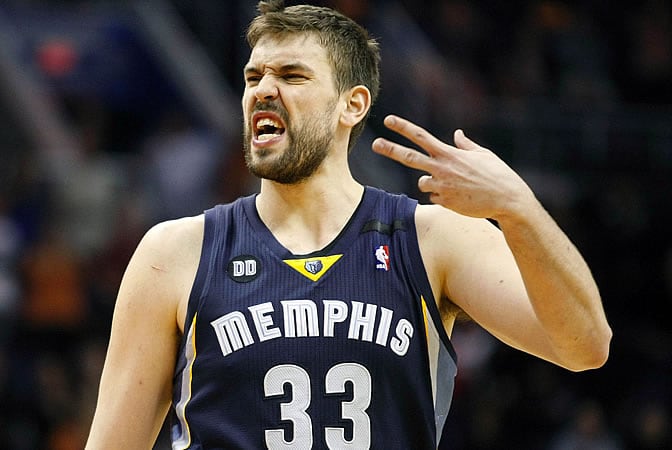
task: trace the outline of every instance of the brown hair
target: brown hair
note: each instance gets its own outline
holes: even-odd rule
[[[284,0],[265,0],[258,3],[259,15],[253,19],[247,31],[247,41],[252,49],[263,36],[270,34],[282,37],[293,33],[314,33],[320,43],[327,51],[328,57],[334,69],[336,88],[339,94],[357,85],[363,85],[370,89],[372,104],[377,97],[380,88],[379,71],[380,54],[377,42],[371,38],[366,30],[351,19],[330,8],[307,5],[284,6]],[[352,128],[348,149],[352,149],[356,140],[360,136],[369,113],[366,117]]]

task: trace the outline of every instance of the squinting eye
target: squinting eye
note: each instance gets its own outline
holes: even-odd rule
[[[302,75],[296,74],[288,74],[282,77],[288,81],[302,81],[306,79],[306,77]]]
[[[246,78],[246,83],[249,85],[253,84],[257,84],[260,81],[261,77],[259,76],[250,76]]]

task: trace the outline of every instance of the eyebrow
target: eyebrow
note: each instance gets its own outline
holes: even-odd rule
[[[297,62],[280,65],[276,72],[280,73],[284,73],[296,71],[307,73],[314,73],[314,70],[302,63]],[[249,65],[244,68],[244,74],[261,73],[263,70],[259,66]]]

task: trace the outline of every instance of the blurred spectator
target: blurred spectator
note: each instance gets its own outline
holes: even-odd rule
[[[624,448],[615,434],[610,431],[607,425],[604,412],[599,404],[593,401],[586,401],[579,405],[570,423],[553,441],[550,446],[549,450],[576,450],[580,449],[593,450],[620,450]]]
[[[73,129],[78,137],[80,146],[72,152],[72,157],[53,161],[46,169],[50,178],[50,185],[53,190],[53,215],[50,219],[55,227],[60,227],[60,232],[77,256],[84,262],[93,257],[106,246],[119,215],[125,189],[128,185],[119,155],[111,154],[103,148],[102,133],[104,126],[103,106],[94,98],[80,98],[74,97],[69,100],[75,104],[71,106],[74,111],[72,121]]]
[[[23,237],[18,226],[8,212],[8,201],[0,191],[0,354],[1,354],[11,333],[16,317],[21,290],[17,267],[23,244]]]
[[[22,270],[25,281],[25,291],[22,308],[22,323],[26,331],[36,340],[35,345],[45,346],[62,351],[67,351],[68,346],[73,344],[73,340],[81,330],[84,324],[87,312],[86,295],[81,263],[61,231],[53,228],[46,231],[40,240],[28,249],[22,263]]]
[[[614,74],[622,83],[622,90],[624,98],[628,101],[638,103],[645,103],[659,105],[672,103],[672,38],[672,6],[669,1],[661,0],[649,0],[628,5],[623,37],[627,51],[616,55],[621,61],[622,74],[618,72]]]
[[[551,97],[560,99],[564,102],[587,104],[608,104],[612,102],[615,94],[613,83],[608,74],[608,61],[607,45],[591,20],[578,5],[554,0],[524,3],[525,10],[522,15],[524,19],[517,31],[512,55],[505,54],[495,55],[501,70],[495,76],[500,82],[502,96],[527,97],[533,99],[539,97]]]
[[[654,450],[668,448],[672,448],[672,420],[670,416],[670,409],[669,402],[667,405],[658,400],[648,401],[638,407],[633,418],[631,440],[628,448],[635,450]]]
[[[178,109],[171,109],[164,114],[153,136],[149,137],[144,146],[143,153],[146,159],[147,175],[146,181],[148,205],[152,212],[149,216],[156,221],[200,214],[205,209],[215,202],[213,187],[219,174],[218,170],[223,154],[222,143],[211,133],[195,128],[186,112]]]

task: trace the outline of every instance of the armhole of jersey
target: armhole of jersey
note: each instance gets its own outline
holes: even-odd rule
[[[224,208],[218,207],[204,211],[204,229],[201,253],[197,270],[190,294],[184,326],[185,326],[185,334],[187,328],[191,323],[199,308],[201,303],[207,294],[209,283],[213,270],[213,266],[216,260],[213,256],[216,252],[216,246],[219,241],[217,222],[219,217],[222,213]]]
[[[420,292],[423,292],[422,304],[424,313],[430,315],[425,317],[426,321],[431,321],[432,327],[436,330],[437,336],[445,347],[456,365],[457,361],[457,355],[450,339],[444,328],[441,318],[426,271],[419,246],[418,237],[415,220],[415,214],[418,203],[416,200],[408,199],[411,201],[406,201],[404,215],[407,219],[408,225],[407,231],[410,238],[406,240],[407,244],[407,248],[410,257],[409,268],[419,286]],[[418,264],[414,264],[415,261],[421,262]],[[430,327],[426,327],[428,333]]]
[[[187,407],[191,400],[193,376],[193,367],[196,357],[196,329],[198,313],[207,294],[207,289],[213,270],[214,255],[217,251],[218,218],[223,208],[215,207],[204,212],[204,222],[203,239],[198,267],[189,297],[184,327],[184,331],[179,349],[174,378],[173,406],[171,430],[172,449],[187,449],[191,444],[191,433],[187,415]]]
[[[415,220],[417,201],[413,200],[404,202],[404,218],[408,222],[406,243],[409,255],[407,266],[415,281],[420,294],[419,301],[421,305],[425,327],[429,372],[434,408],[436,440],[437,448],[441,440],[444,426],[451,406],[454,389],[454,379],[457,373],[457,356],[450,339],[444,328],[425,268],[424,262],[420,251]]]

